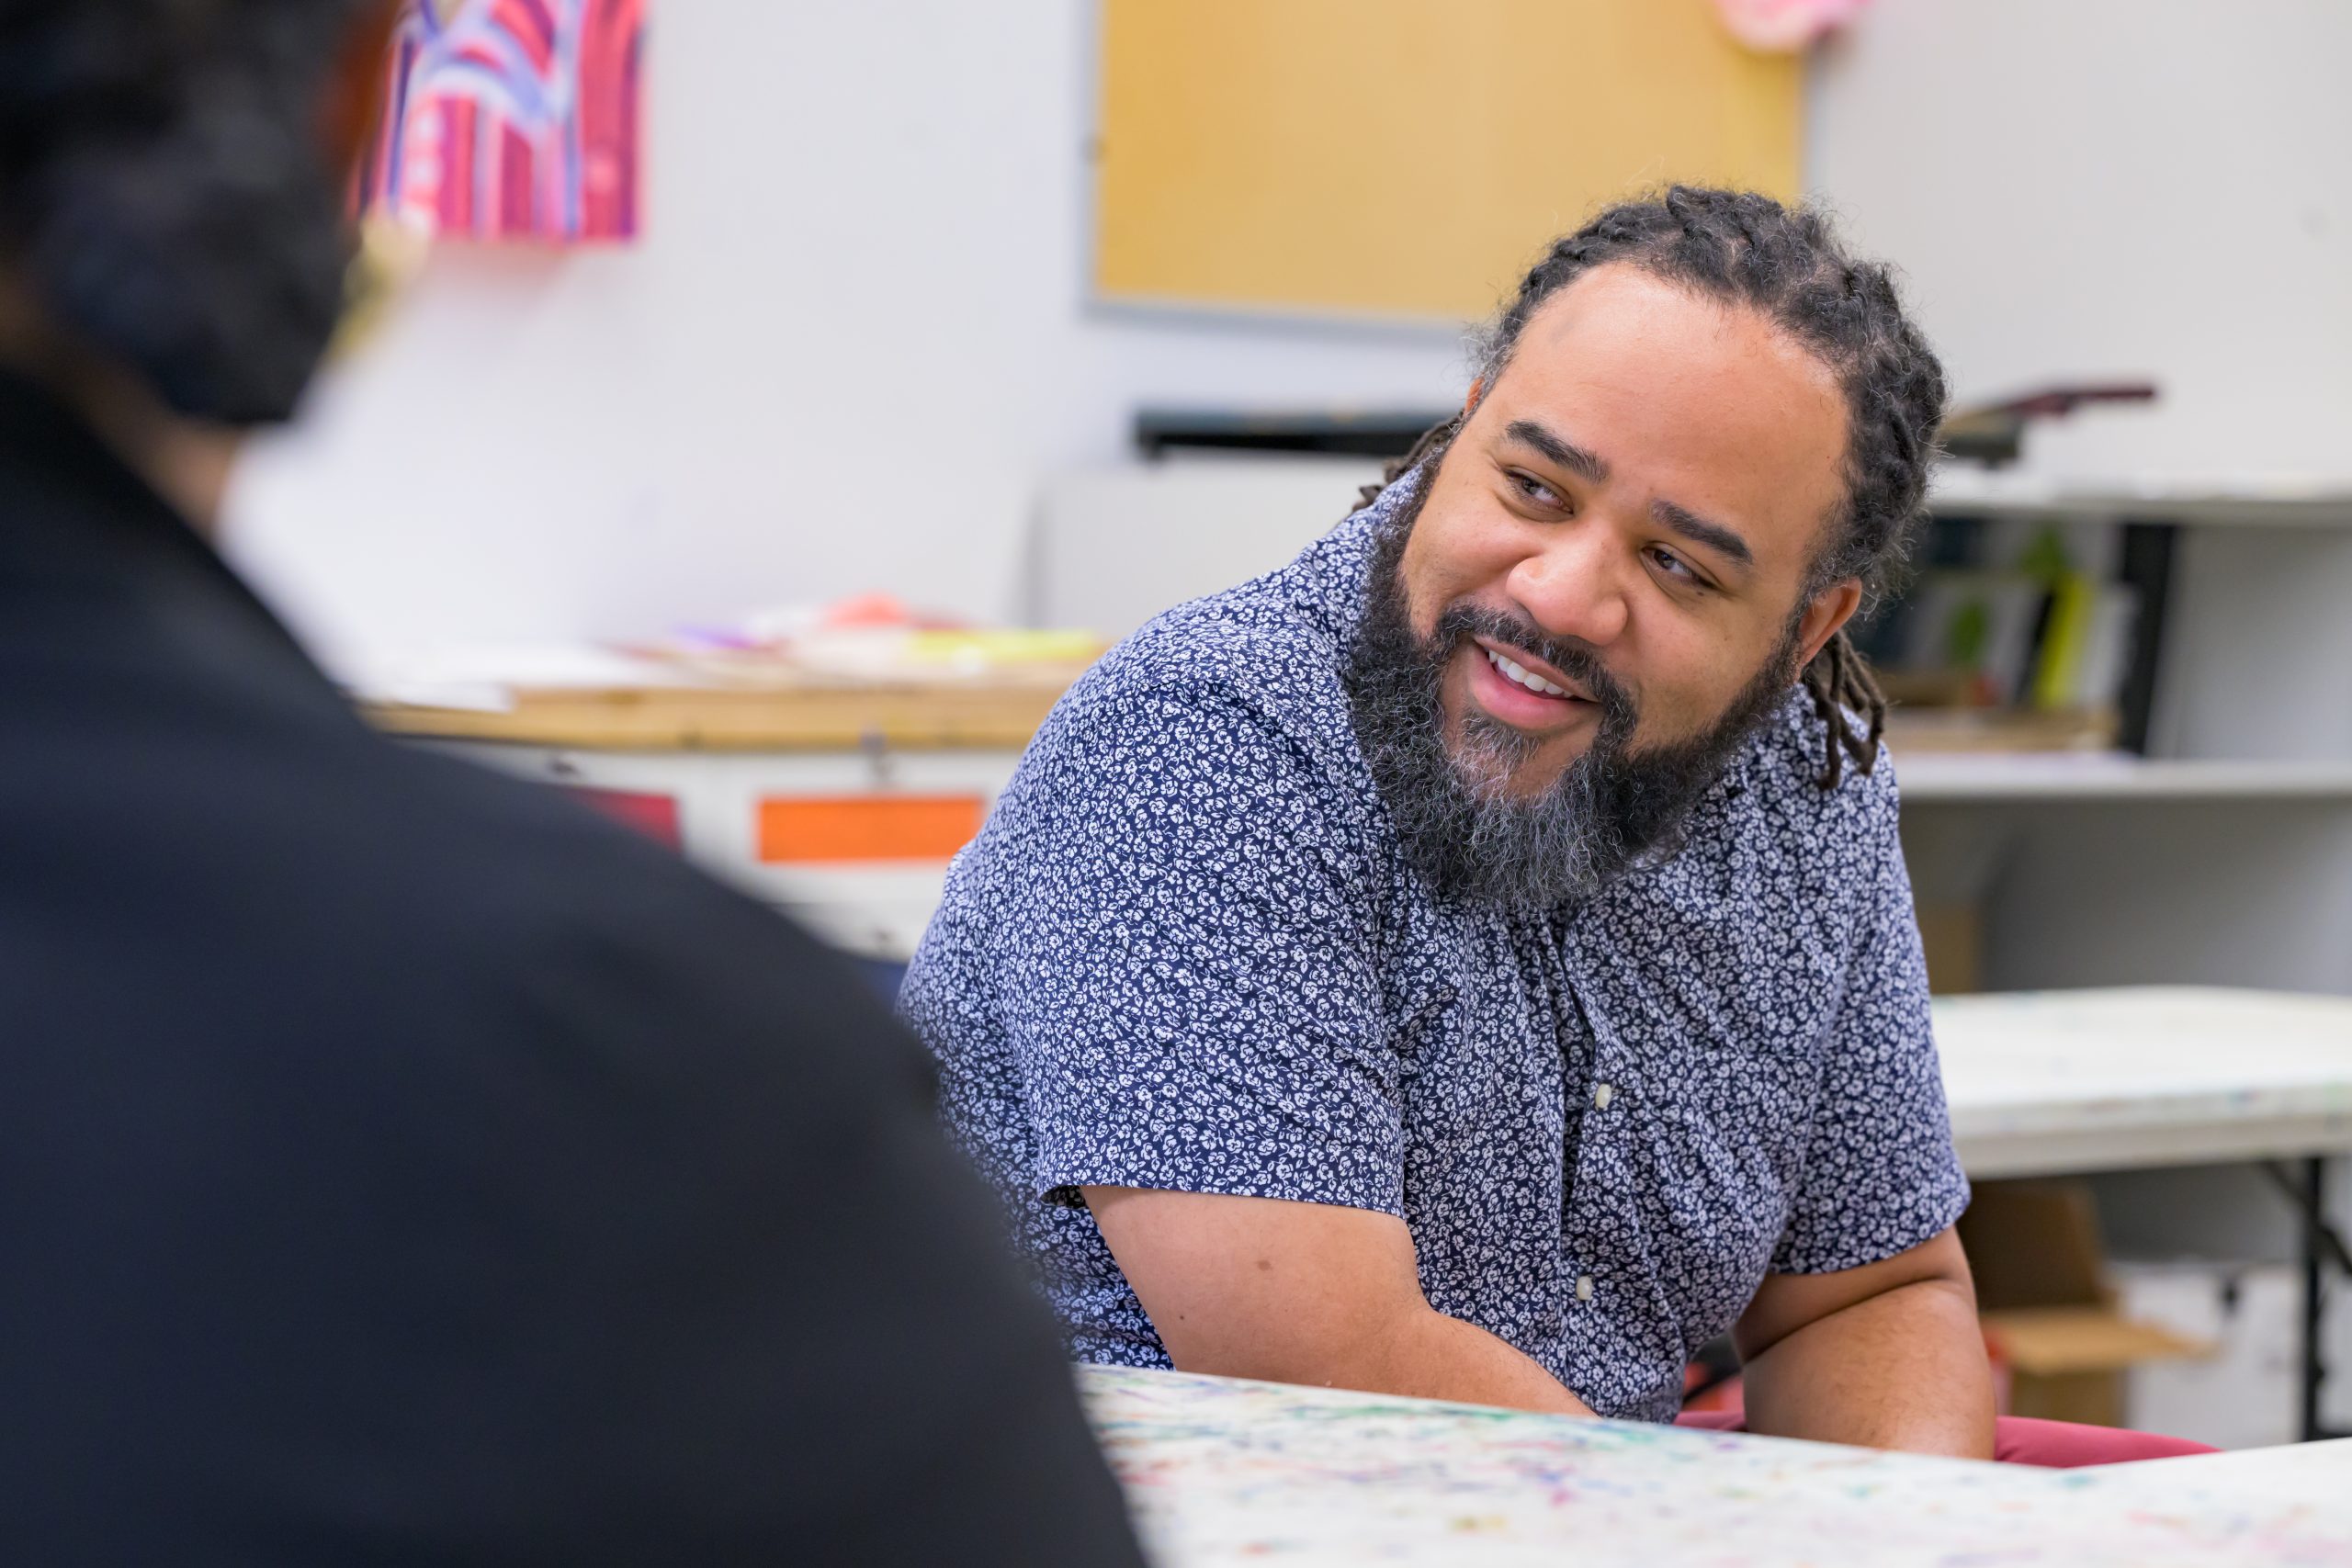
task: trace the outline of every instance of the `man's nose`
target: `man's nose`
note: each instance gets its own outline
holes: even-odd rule
[[[1506,578],[1506,590],[1533,624],[1553,637],[1577,638],[1596,648],[1607,647],[1623,633],[1629,617],[1629,563],[1623,560],[1607,526],[1589,518],[1561,528],[1542,550],[1523,558]]]

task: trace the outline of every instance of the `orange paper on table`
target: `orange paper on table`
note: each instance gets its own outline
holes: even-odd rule
[[[815,863],[854,862],[943,861],[950,859],[976,836],[985,818],[985,801],[977,795],[770,796],[758,804],[759,859],[767,863]]]

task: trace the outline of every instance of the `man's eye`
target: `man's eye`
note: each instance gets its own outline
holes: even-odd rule
[[[1659,547],[1653,547],[1649,552],[1653,560],[1668,574],[1692,584],[1699,584],[1702,581],[1692,570],[1671,551]]]
[[[1515,487],[1529,500],[1540,505],[1557,508],[1565,505],[1564,500],[1544,481],[1527,474],[1513,471],[1509,477]]]

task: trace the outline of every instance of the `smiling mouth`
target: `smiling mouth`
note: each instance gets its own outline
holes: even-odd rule
[[[1480,644],[1479,650],[1497,671],[1508,680],[1535,694],[1565,701],[1575,702],[1586,699],[1536,674],[1508,657]]]

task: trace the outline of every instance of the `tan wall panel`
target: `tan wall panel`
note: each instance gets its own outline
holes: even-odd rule
[[[1485,314],[1551,237],[1576,225],[1599,203],[1671,179],[1744,186],[1792,198],[1800,182],[1801,68],[1795,58],[1755,56],[1730,40],[1706,0],[1103,0],[1096,284],[1102,296],[1133,300],[1462,320]]]

